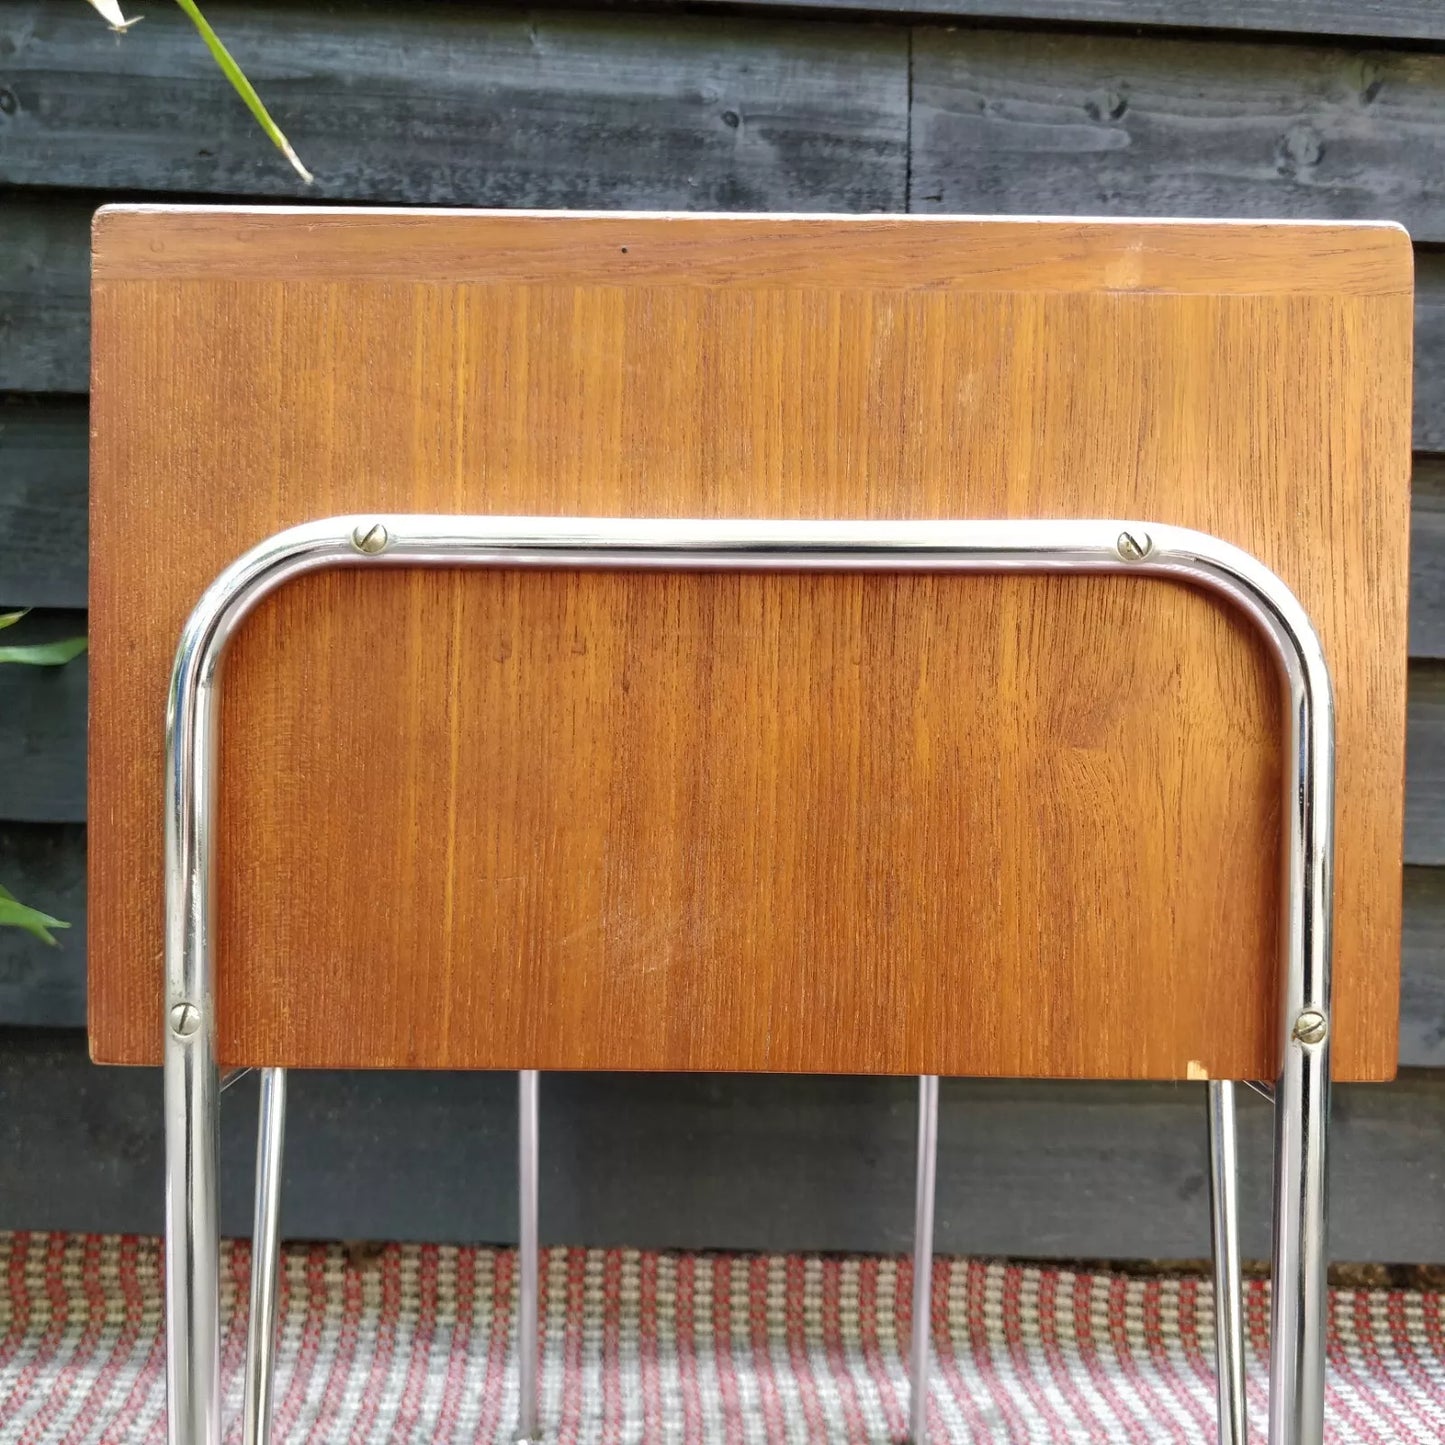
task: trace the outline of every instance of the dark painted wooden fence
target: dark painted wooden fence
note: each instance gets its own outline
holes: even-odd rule
[[[1418,305],[1402,1078],[1395,1086],[1340,1090],[1334,1248],[1352,1258],[1445,1260],[1445,1253],[1445,870],[1445,9],[1432,0],[835,0],[556,11],[352,0],[208,5],[216,23],[319,178],[307,192],[258,134],[174,6],[151,0],[144,25],[118,40],[80,0],[0,0],[0,606],[34,606],[37,637],[84,626],[86,548],[87,227],[94,206],[115,197],[417,204],[1398,219],[1417,240]],[[901,1081],[559,1078],[545,1082],[545,1227],[567,1241],[859,1248],[901,1245],[909,1218],[911,1097]],[[0,668],[0,881],[76,924],[56,952],[0,930],[0,1225],[154,1230],[159,1224],[159,1084],[154,1074],[92,1070],[83,1057],[85,667],[54,673]],[[1202,1102],[1197,1088],[954,1084],[945,1091],[940,1213],[944,1247],[1044,1255],[1178,1256],[1205,1250]],[[297,1080],[287,1221],[293,1233],[503,1239],[513,1233],[511,1082],[497,1078],[317,1076]],[[244,1230],[249,1118],[243,1083],[227,1116],[230,1228]],[[1248,1245],[1261,1252],[1267,1114],[1246,1109]]]

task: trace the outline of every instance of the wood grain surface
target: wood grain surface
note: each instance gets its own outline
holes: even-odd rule
[[[714,1069],[1176,1078],[1273,1074],[1279,709],[1269,663],[1242,623],[1203,594],[1132,580],[432,574],[307,578],[261,607],[233,647],[224,712],[219,1040],[227,1062],[345,1066]],[[98,218],[94,291],[89,925],[92,1051],[102,1061],[154,1062],[160,1050],[161,726],[170,656],[186,611],[223,563],[277,527],[333,511],[384,510],[803,517],[1142,516],[1216,531],[1275,566],[1316,616],[1335,672],[1340,730],[1335,1061],[1341,1078],[1388,1077],[1396,1055],[1406,643],[1411,285],[1408,240],[1391,227],[769,218],[204,212],[122,207]]]

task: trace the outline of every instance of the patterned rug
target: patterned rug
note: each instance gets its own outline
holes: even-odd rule
[[[553,1248],[544,1259],[544,1422],[547,1442],[900,1442],[906,1434],[910,1266],[901,1258],[645,1253]],[[932,1290],[936,1366],[930,1404],[935,1442],[1198,1442],[1214,1440],[1211,1291],[1207,1279],[1078,1272],[958,1259],[937,1261]],[[511,1442],[517,1382],[509,1342],[515,1254],[501,1249],[390,1246],[368,1253],[314,1245],[285,1253],[275,1442],[339,1442]],[[159,1248],[153,1239],[0,1233],[0,1440],[9,1445],[136,1445],[164,1440]],[[1436,1291],[1347,1289],[1333,1293],[1327,1439],[1335,1444],[1445,1441],[1445,1310]],[[225,1251],[227,1441],[237,1440],[248,1252],[243,1243]],[[1268,1289],[1251,1280],[1247,1296],[1252,1427],[1263,1440]]]

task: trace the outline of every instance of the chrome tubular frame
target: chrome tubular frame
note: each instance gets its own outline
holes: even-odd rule
[[[1248,1432],[1243,1323],[1242,1275],[1238,1230],[1235,1084],[1231,1081],[1212,1081],[1207,1084],[1211,1223],[1213,1248],[1218,1426],[1219,1445],[1246,1445]]]
[[[1279,578],[1245,552],[1207,534],[1173,527],[1109,520],[876,522],[661,520],[397,515],[333,518],[282,531],[245,554],[209,587],[186,624],[178,650],[169,699],[166,796],[165,1095],[167,1168],[166,1287],[170,1445],[220,1445],[219,1367],[218,1081],[213,943],[221,666],[229,640],[255,604],[295,576],[337,566],[491,567],[533,569],[1134,574],[1201,586],[1227,599],[1252,622],[1278,661],[1286,707],[1282,836],[1280,1064],[1276,1095],[1270,1445],[1318,1445],[1322,1438],[1325,1320],[1325,1156],[1328,1119],[1334,743],[1331,684],[1320,641],[1303,607]],[[926,1402],[926,1382],[919,1380],[914,1398]]]
[[[928,1438],[927,1427],[932,1318],[932,1273],[936,1180],[939,1080],[937,1075],[919,1076],[918,1125],[917,1131],[910,1388],[910,1439],[914,1445],[924,1445]]]
[[[243,1445],[270,1445],[277,1316],[281,1182],[284,1146],[287,1075],[284,1068],[261,1069],[254,1202],[249,1319],[243,1409]]]
[[[519,1097],[518,1122],[518,1196],[519,1218],[518,1239],[517,1346],[519,1411],[516,1441],[535,1441],[539,1435],[538,1405],[539,1305],[539,1136],[540,1078],[537,1070],[523,1070],[518,1073]]]

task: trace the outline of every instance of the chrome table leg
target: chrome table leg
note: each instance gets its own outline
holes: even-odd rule
[[[519,1211],[517,1356],[518,1360],[519,1402],[518,1439],[530,1441],[538,1438],[538,1342],[539,1264],[538,1217],[539,1200],[538,1177],[539,1157],[539,1073],[533,1069],[519,1072]]]
[[[1244,1365],[1242,1284],[1238,1229],[1236,1121],[1234,1083],[1227,1080],[1207,1084],[1214,1284],[1219,1445],[1247,1445],[1247,1413]]]
[[[292,527],[255,545],[215,579],[188,618],[175,656],[167,723],[165,1017],[167,1386],[170,1445],[219,1445],[219,1238],[216,1165],[219,1082],[215,1056],[214,908],[221,675],[227,645],[252,607],[291,579],[331,567],[443,566],[702,570],[1137,575],[1202,586],[1229,600],[1255,627],[1279,663],[1285,721],[1281,907],[1282,1061],[1277,1092],[1270,1445],[1319,1445],[1322,1436],[1325,1307],[1325,1135],[1328,1118],[1334,742],[1331,683],[1319,635],[1289,586],[1256,559],[1214,536],[1176,527],[1117,520],[857,522],[604,518],[333,517]],[[522,1204],[519,1337],[520,1427],[536,1428],[536,1075],[522,1074]],[[919,1261],[932,1251],[932,1132],[920,1157]],[[922,1366],[915,1362],[914,1421],[926,1418],[927,1296],[914,1321],[923,1321]],[[930,1119],[930,1080],[921,1085],[920,1123]]]
[[[1270,1445],[1321,1445],[1323,1434],[1328,1285],[1325,1235],[1326,1139],[1329,1116],[1328,1025],[1318,1030],[1312,1019],[1328,1020],[1325,1010],[1306,1009],[1297,1014],[1277,1091],[1275,1131],[1275,1222],[1273,1256],[1270,1416]]]
[[[245,1375],[243,1436],[244,1445],[270,1445],[276,1343],[281,1179],[284,1149],[287,1078],[285,1069],[267,1067],[261,1071],[251,1272],[251,1301]]]
[[[174,1004],[168,1011],[165,1045],[166,1219],[165,1262],[168,1422],[168,1445],[220,1445],[219,1273],[220,1269],[217,1170],[220,1077],[214,1061],[213,1022],[189,1001]]]
[[[910,1438],[914,1445],[927,1445],[931,1322],[931,1296],[936,1175],[939,1081],[936,1075],[919,1076],[919,1091],[914,1242],[910,1397]]]

